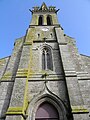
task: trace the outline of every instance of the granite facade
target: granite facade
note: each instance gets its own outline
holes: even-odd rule
[[[72,38],[64,34],[64,32],[62,28],[58,23],[57,17],[56,15],[56,11],[48,11],[48,8],[45,9],[45,11],[41,11],[42,7],[41,7],[40,11],[34,11],[33,14],[32,18],[31,23],[24,37],[17,39],[15,42],[13,51],[10,57],[5,57],[7,58],[0,59],[0,120],[35,120],[35,115],[38,108],[43,102],[47,102],[50,103],[57,108],[58,113],[59,117],[60,120],[89,120],[90,118],[90,89],[89,91],[90,85],[90,56],[80,55],[76,47],[75,40]],[[43,49],[47,49],[46,48],[51,51],[53,69],[42,69],[42,57]],[[52,18],[53,25],[47,25],[47,16],[49,13]],[[43,15],[43,25],[38,25],[38,20],[40,15]],[[45,7],[45,4],[41,5]]]

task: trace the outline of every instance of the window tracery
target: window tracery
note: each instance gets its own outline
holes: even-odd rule
[[[42,51],[42,69],[45,70],[52,70],[52,57],[51,50],[49,48],[45,47],[44,47]]]

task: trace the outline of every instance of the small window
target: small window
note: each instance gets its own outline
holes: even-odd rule
[[[49,14],[47,17],[47,25],[52,25],[52,18]]]
[[[51,39],[53,36],[52,32],[50,35]]]
[[[53,69],[52,62],[52,57],[51,50],[49,48],[45,47],[44,47],[42,51],[42,69],[45,70],[52,70]]]
[[[43,16],[39,16],[38,25],[43,25]]]
[[[40,34],[38,34],[38,38],[40,38]]]

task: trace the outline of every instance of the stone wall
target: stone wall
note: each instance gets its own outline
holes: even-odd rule
[[[86,67],[87,72],[90,74],[90,56],[82,55],[81,56],[82,61],[83,59],[84,64]]]

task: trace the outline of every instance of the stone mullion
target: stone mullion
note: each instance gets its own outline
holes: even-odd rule
[[[47,25],[47,15],[44,15],[43,18],[43,25]]]
[[[49,69],[47,67],[47,54],[46,50],[44,51],[45,57],[45,70]]]

